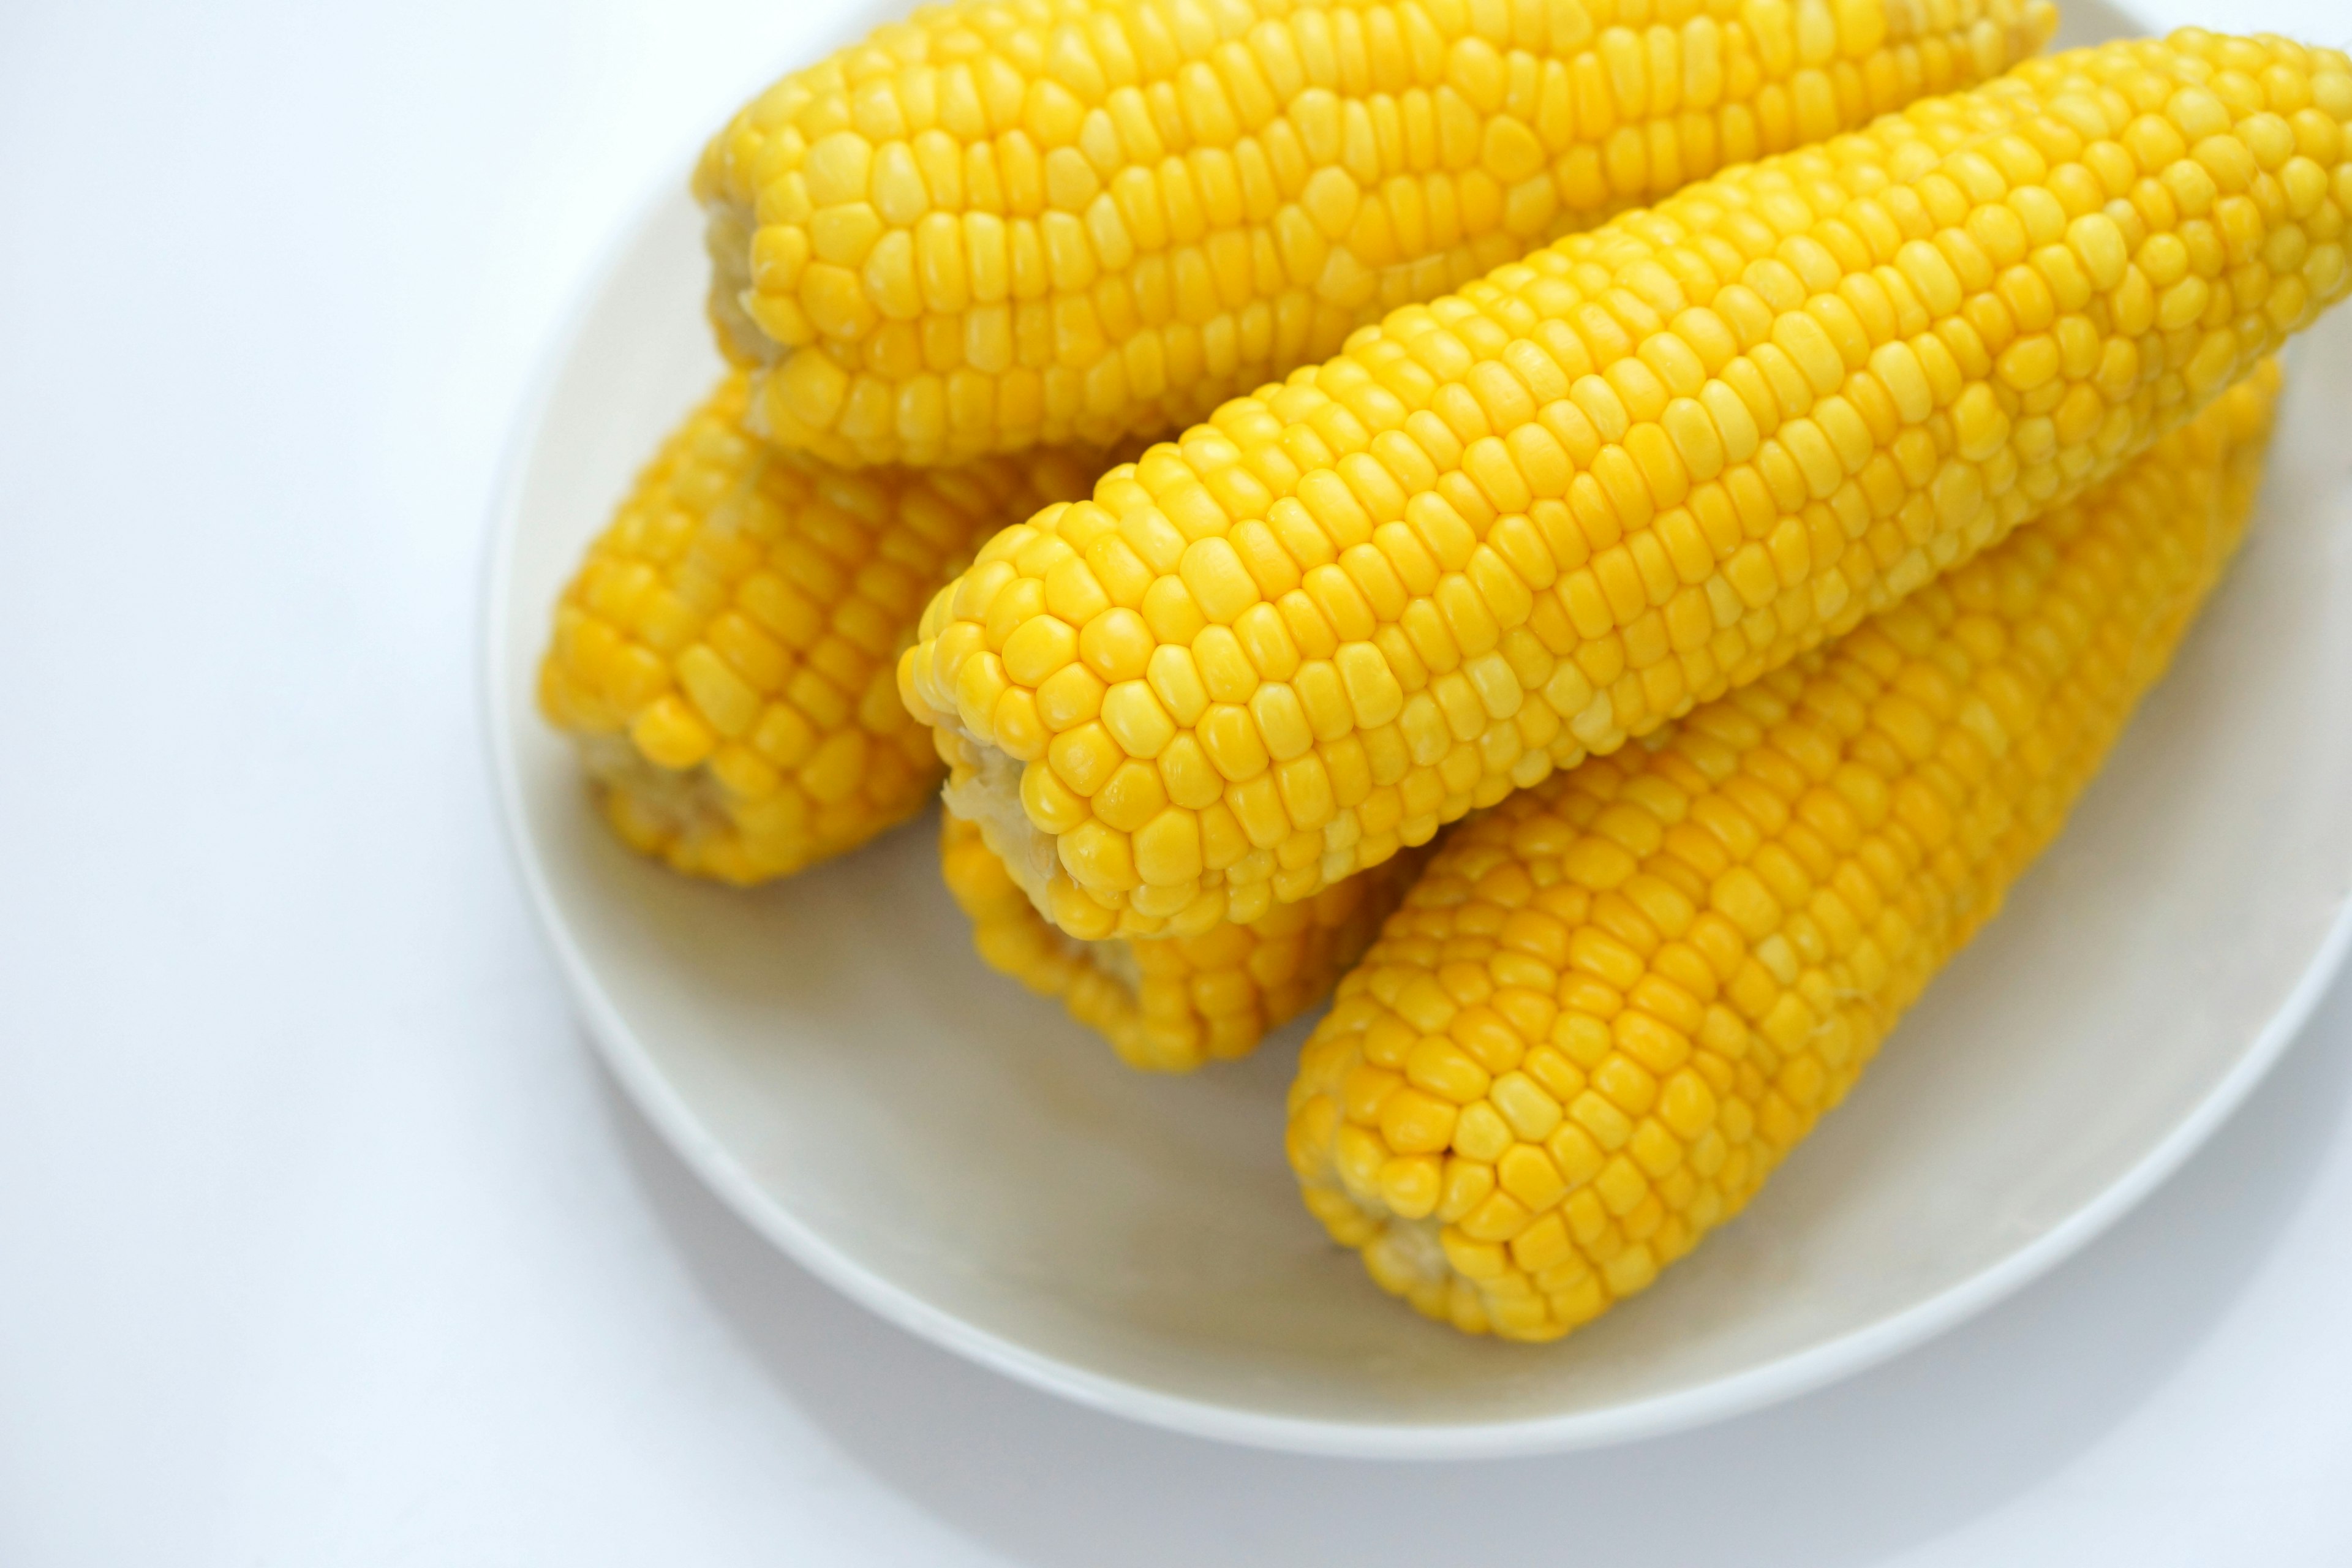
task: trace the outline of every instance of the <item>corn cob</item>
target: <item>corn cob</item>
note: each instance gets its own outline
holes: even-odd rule
[[[957,470],[845,473],[746,434],[747,378],[736,372],[668,438],[564,593],[541,672],[541,707],[553,724],[575,737],[612,825],[626,842],[684,872],[746,884],[782,876],[855,846],[921,808],[940,773],[928,734],[908,717],[894,690],[890,669],[924,596],[962,566],[991,532],[1049,500],[1080,495],[1108,458],[1074,449],[980,461]]]
[[[1308,1206],[1387,1289],[1461,1329],[1538,1341],[1564,1333],[1635,1291],[1733,1213],[1851,1085],[1886,1030],[2056,831],[2219,572],[2251,506],[2275,376],[2263,373],[2110,482],[1824,649],[1692,713],[1660,743],[1590,763],[1507,801],[1453,834],[1336,1001],[1307,1048],[1292,1097],[1287,1146]]]
[[[1038,994],[1060,999],[1074,1019],[1102,1033],[1127,1064],[1146,1070],[1182,1071],[1249,1054],[1267,1032],[1326,999],[1338,977],[1360,957],[1412,879],[1421,857],[1406,854],[1299,903],[1278,907],[1250,925],[1223,924],[1200,936],[1083,942],[1066,936],[1044,919],[985,844],[977,826],[948,812],[942,814],[940,850],[944,880],[973,926],[974,949],[987,964]]]
[[[740,363],[772,366],[759,409],[769,435],[837,461],[925,463],[1070,439],[1099,442],[1182,425],[1230,395],[1336,351],[1348,331],[1407,300],[1431,299],[1553,236],[1726,165],[1822,137],[1918,97],[1993,76],[2048,36],[2052,10],[2041,0],[1435,0],[1294,6],[1286,0],[1026,0],[1011,5],[966,2],[924,12],[774,86],[709,142],[695,183],[709,215],[713,322]]]
[[[1083,938],[1190,930],[1308,894],[1554,771],[1611,750],[1842,631],[2119,467],[2346,290],[2352,68],[2337,52],[2186,33],[2028,62],[1990,87],[1916,105],[1859,133],[1727,174],[1356,335],[1342,356],[1247,398],[1098,482],[1094,497],[999,534],[929,606],[899,681],[916,717],[938,727],[956,797],[1062,928]]]

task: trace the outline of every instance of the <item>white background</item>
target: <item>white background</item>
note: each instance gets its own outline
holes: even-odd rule
[[[1748,1565],[2352,1563],[2352,988],[2340,987],[2271,1081],[2170,1185],[2076,1261],[1976,1323],[1872,1375],[1715,1429],[1591,1455],[1449,1467],[1352,1465],[1219,1448],[1065,1406],[921,1345],[835,1297],[719,1210],[617,1095],[572,1019],[511,880],[479,754],[475,630],[483,513],[507,426],[560,314],[616,226],[740,98],[866,12],[725,1],[130,5],[5,3],[0,19],[0,1564],[768,1563],[1736,1563]],[[2336,0],[2163,1],[2164,14],[2344,39]]]

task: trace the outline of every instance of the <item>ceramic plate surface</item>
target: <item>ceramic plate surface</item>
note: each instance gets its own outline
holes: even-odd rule
[[[628,855],[596,819],[570,750],[536,718],[532,677],[559,589],[643,458],[719,373],[699,304],[706,274],[697,216],[682,193],[662,199],[620,238],[522,418],[495,518],[486,611],[489,746],[524,879],[579,1006],[618,1078],[692,1167],[764,1237],[877,1313],[977,1361],[1088,1405],[1202,1435],[1300,1450],[1398,1456],[1486,1455],[1608,1443],[1728,1415],[1852,1373],[1955,1324],[2075,1250],[2177,1167],[2266,1071],[2324,987],[2352,931],[2352,479],[2342,411],[2352,403],[2352,312],[2326,322],[2297,351],[2259,521],[2236,568],[2059,842],[1889,1041],[1871,1073],[1748,1208],[1636,1302],[1559,1344],[1538,1350],[1465,1338],[1426,1322],[1378,1291],[1300,1207],[1282,1152],[1283,1096],[1302,1025],[1244,1064],[1176,1079],[1134,1075],[1057,1010],[983,970],[938,878],[930,819],[789,883],[749,894],[689,882]]]

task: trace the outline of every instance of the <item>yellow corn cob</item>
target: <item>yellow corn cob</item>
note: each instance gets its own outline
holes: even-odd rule
[[[1640,734],[1835,634],[2122,465],[2352,285],[2342,235],[2352,195],[2352,66],[2336,52],[2188,33],[2028,62],[1989,88],[1918,104],[1859,133],[1736,171],[1547,249],[1432,306],[1403,308],[1327,364],[1302,371],[1104,476],[1092,498],[1000,533],[929,606],[899,681],[916,717],[940,727],[951,795],[1014,868],[1044,868],[1032,897],[1072,935],[1151,934],[1256,915],[1428,838],[1440,824]]]
[[[776,85],[711,141],[696,175],[714,266],[711,314],[731,355],[774,367],[759,410],[769,435],[838,461],[923,463],[1071,439],[1101,442],[1178,426],[1273,375],[1335,352],[1349,330],[1404,301],[1433,298],[1554,235],[1727,165],[1830,134],[1918,97],[1993,76],[2046,37],[2052,11],[2040,0],[1437,0],[1293,6],[1288,0],[1034,0],[1011,5],[966,3],[929,10]]]
[[[1739,1207],[1849,1086],[1900,1013],[1984,921],[2060,823],[2171,650],[2236,540],[2252,499],[2276,376],[2264,373],[2110,482],[1824,649],[1691,714],[1659,744],[1583,764],[1463,826],[1439,852],[1310,1040],[1292,1094],[1288,1147],[1309,1207],[1384,1288],[1462,1329],[1538,1341],[1566,1332],[1636,1290]]]
[[[1196,937],[1083,942],[1066,936],[1040,916],[971,823],[943,812],[940,848],[944,880],[972,924],[975,950],[987,964],[1039,994],[1061,999],[1073,1018],[1102,1033],[1129,1065],[1147,1070],[1182,1071],[1248,1054],[1266,1033],[1325,999],[1339,976],[1360,957],[1412,879],[1421,857],[1407,854],[1325,890],[1315,899],[1277,908],[1248,925],[1223,925]]]
[[[809,457],[772,447],[742,429],[748,382],[738,371],[668,438],[564,593],[541,675],[541,706],[551,721],[575,736],[613,826],[629,844],[686,872],[746,884],[784,875],[856,845],[920,808],[940,776],[930,741],[897,699],[890,670],[924,597],[963,565],[990,533],[1047,501],[1082,494],[1107,458],[1063,449],[925,473],[889,469],[845,474]]]

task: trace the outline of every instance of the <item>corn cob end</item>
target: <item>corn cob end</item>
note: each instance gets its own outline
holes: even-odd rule
[[[940,778],[933,742],[899,702],[892,668],[925,596],[958,571],[990,533],[1049,500],[1083,493],[1108,455],[1066,447],[940,470],[846,470],[770,445],[746,429],[750,380],[738,370],[667,440],[564,592],[538,685],[543,716],[575,741],[611,826],[628,845],[684,872],[745,886],[775,879],[855,847],[919,811]]]
[[[1101,1033],[1128,1065],[1143,1070],[1179,1072],[1247,1055],[1269,1031],[1323,1001],[1341,973],[1360,955],[1419,867],[1417,858],[1406,857],[1245,925],[1224,924],[1194,936],[1079,941],[1041,917],[976,826],[949,810],[942,816],[940,847],[943,879],[972,924],[974,949],[987,964],[1040,994],[1060,999],[1072,1018]]]

